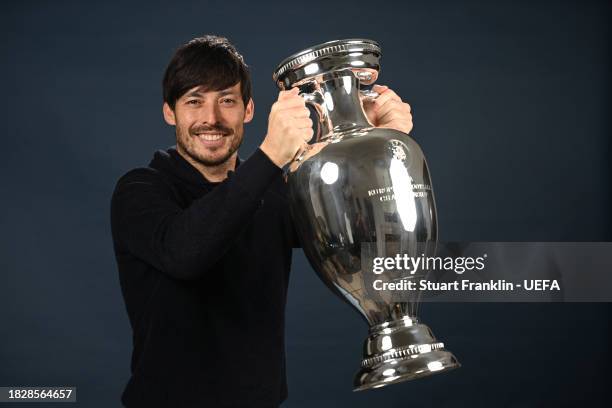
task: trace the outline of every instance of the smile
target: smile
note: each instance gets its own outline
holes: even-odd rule
[[[220,133],[199,133],[201,134],[196,134],[196,136],[206,141],[216,141],[221,139],[224,135]]]

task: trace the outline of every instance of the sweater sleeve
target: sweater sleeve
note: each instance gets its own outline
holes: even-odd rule
[[[170,187],[154,170],[146,169],[129,172],[118,181],[111,202],[111,224],[114,241],[131,254],[176,279],[191,280],[200,278],[220,259],[230,246],[232,239],[248,222],[260,205],[261,199],[274,178],[281,174],[281,170],[258,148],[255,153],[239,166],[234,175],[229,177],[204,196],[196,200],[187,208],[181,208],[174,198]]]

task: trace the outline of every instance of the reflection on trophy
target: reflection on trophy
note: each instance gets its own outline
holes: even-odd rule
[[[459,366],[458,361],[417,317],[418,291],[398,303],[384,292],[374,293],[369,286],[372,279],[372,264],[368,261],[374,257],[392,257],[402,253],[414,257],[434,254],[437,236],[437,219],[429,172],[423,153],[417,143],[405,133],[389,129],[374,128],[368,121],[362,104],[377,96],[364,88],[376,82],[380,68],[381,48],[376,42],[362,38],[328,42],[302,51],[282,61],[274,72],[273,78],[281,90],[299,86],[300,93],[316,112],[319,119],[311,148],[299,154],[288,170],[291,210],[306,256],[318,275],[331,290],[354,307],[369,323],[369,334],[364,344],[363,361],[354,381],[355,390],[371,389],[448,370]],[[413,274],[408,279],[417,279],[423,275]],[[399,277],[390,274],[387,279]]]

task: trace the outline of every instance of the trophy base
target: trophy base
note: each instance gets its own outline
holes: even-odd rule
[[[423,377],[460,367],[460,364],[452,353],[444,349],[444,344],[436,340],[431,331],[426,325],[418,323],[417,319],[413,317],[404,317],[404,318],[372,327],[364,346],[364,357],[361,370],[356,374],[354,382],[354,391],[359,391],[377,388],[396,383]]]

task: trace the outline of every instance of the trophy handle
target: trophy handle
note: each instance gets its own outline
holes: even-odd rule
[[[328,113],[324,103],[323,95],[318,90],[313,92],[304,92],[299,94],[304,100],[306,104],[311,106],[315,112],[317,116],[317,121],[316,132],[313,137],[309,143],[310,145],[313,141],[319,141],[321,137],[322,131],[322,125],[328,121]]]
[[[378,71],[370,69],[353,69],[351,70],[358,80],[361,85],[372,85],[378,78]],[[370,89],[359,90],[361,95],[365,100],[373,100],[377,98],[380,94]]]
[[[306,104],[312,106],[316,113],[318,118],[317,123],[316,133],[308,143],[307,148],[297,152],[295,156],[291,161],[289,165],[289,169],[295,168],[294,164],[299,164],[305,157],[314,141],[319,141],[321,134],[321,125],[327,118],[327,114],[323,102],[323,97],[320,92],[314,91],[316,92],[303,92],[299,94],[304,100]]]
[[[297,152],[294,157],[289,163],[285,170],[284,178],[286,182],[288,174],[297,170],[302,162],[308,157],[318,153],[328,142],[320,142],[323,127],[325,129],[329,121],[328,115],[325,106],[323,96],[319,91],[316,90],[312,92],[300,92],[299,95],[304,99],[305,103],[313,108],[317,116],[317,121],[316,132],[308,143],[305,149],[302,149]]]

